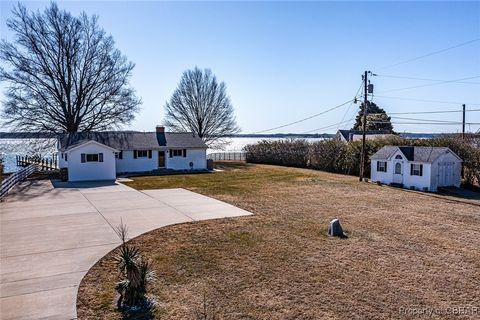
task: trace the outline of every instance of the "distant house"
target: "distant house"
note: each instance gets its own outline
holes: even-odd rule
[[[359,130],[338,130],[336,134],[335,139],[340,141],[347,142],[355,141],[360,140],[363,138],[363,132]],[[366,131],[366,140],[371,140],[397,136],[387,131]]]
[[[198,135],[191,133],[173,133],[165,132],[164,127],[157,127],[155,132],[133,132],[125,131],[103,132],[81,132],[62,135],[58,139],[57,145],[59,156],[59,168],[68,168],[68,181],[109,180],[114,180],[119,173],[149,172],[161,169],[184,170],[203,170],[207,168],[206,154],[207,146]]]
[[[437,191],[437,187],[454,186],[459,187],[461,180],[461,165],[462,161],[458,155],[446,147],[390,146],[384,146],[371,157],[371,180],[380,182],[386,184],[394,184],[414,189],[429,191]]]

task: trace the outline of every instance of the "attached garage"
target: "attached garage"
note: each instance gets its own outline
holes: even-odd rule
[[[83,181],[106,180],[116,180],[116,173],[115,152],[119,152],[117,150],[108,146],[102,144],[95,141],[89,140],[90,141],[80,142],[60,152],[60,159],[61,167],[64,167],[68,169],[68,181]]]

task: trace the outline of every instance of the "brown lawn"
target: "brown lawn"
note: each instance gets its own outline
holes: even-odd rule
[[[210,174],[136,178],[129,185],[137,189],[181,187],[225,201],[255,213],[255,216],[176,225],[156,230],[131,241],[151,260],[158,279],[150,291],[158,302],[155,319],[198,319],[206,304],[208,319],[375,319],[412,318],[401,312],[402,308],[436,308],[440,311],[451,312],[454,307],[474,307],[466,310],[470,315],[458,316],[443,314],[420,318],[475,318],[480,316],[480,206],[461,202],[453,199],[358,182],[358,178],[303,169],[226,163],[218,165],[226,171]],[[115,311],[115,285],[117,274],[112,252],[93,267],[82,282],[77,303],[79,319],[121,319],[121,314]],[[326,231],[329,219],[339,217],[350,238],[344,240],[328,237]],[[471,314],[477,307],[477,314]]]

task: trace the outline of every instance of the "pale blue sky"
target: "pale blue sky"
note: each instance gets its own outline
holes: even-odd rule
[[[100,16],[100,25],[115,38],[117,47],[136,65],[131,83],[143,101],[142,109],[130,129],[150,131],[162,122],[164,105],[174,90],[183,71],[194,66],[212,69],[219,79],[225,81],[243,134],[254,132],[288,123],[322,111],[352,98],[360,85],[361,75],[365,69],[385,75],[446,80],[480,76],[480,41],[409,63],[386,69],[379,68],[480,37],[480,2],[217,2],[209,2],[67,1],[59,2],[59,6],[76,14],[82,11]],[[377,77],[372,79],[378,96],[373,100],[389,112],[427,111],[461,109],[461,104],[432,103],[386,98],[382,96],[467,103],[467,108],[480,109],[480,77],[465,81],[478,83],[449,83],[421,88],[381,93],[388,90],[432,83],[427,81]],[[357,110],[357,106],[345,106],[319,117],[291,126],[270,132],[289,132],[300,133],[327,126],[351,118]],[[398,132],[457,132],[462,126],[443,126],[426,124],[400,125],[394,126]],[[1,38],[12,39],[12,35],[6,30],[5,23],[15,2],[1,1]],[[402,115],[405,117],[461,121],[461,113],[432,115]],[[23,2],[27,7],[35,10],[44,8],[49,2]],[[480,122],[480,112],[467,113],[467,122]],[[336,125],[320,132],[336,132]],[[480,126],[472,125],[470,129],[476,131]],[[410,120],[394,119],[399,122],[406,122]],[[349,128],[350,124],[339,126]]]

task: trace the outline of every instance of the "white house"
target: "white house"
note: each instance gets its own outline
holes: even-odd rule
[[[203,170],[207,169],[206,151],[207,147],[200,137],[192,133],[173,133],[165,132],[164,127],[157,127],[156,132],[136,132],[124,131],[102,132],[81,132],[62,135],[58,140],[59,167],[68,169],[68,181],[109,180],[114,180],[118,174],[124,173],[147,172],[166,169],[177,170]]]
[[[461,166],[462,160],[452,151],[446,147],[390,146],[384,146],[371,157],[371,180],[387,184],[392,184],[402,186],[406,188],[413,188],[426,191],[437,191],[438,187],[454,186],[459,187],[461,180]]]

